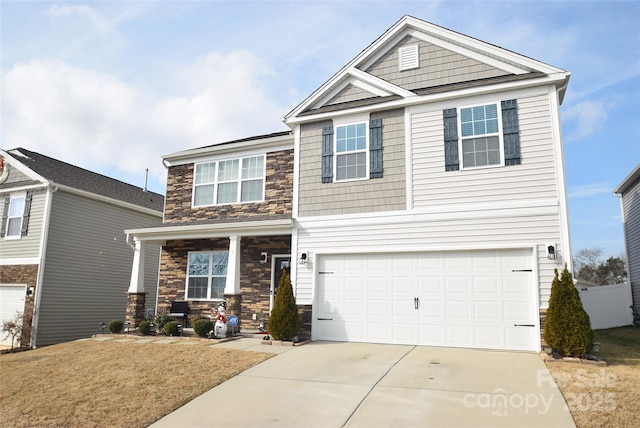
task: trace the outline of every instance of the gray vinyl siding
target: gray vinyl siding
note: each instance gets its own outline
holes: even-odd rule
[[[376,97],[376,95],[369,92],[363,89],[357,87],[353,85],[349,85],[339,93],[328,102],[324,105],[331,105],[358,100]]]
[[[549,109],[550,102],[547,94],[542,94],[518,99],[522,165],[454,171],[445,171],[445,164],[443,143],[444,135],[442,120],[442,109],[411,115],[412,126],[413,188],[413,205],[415,209],[443,206],[465,205],[475,203],[511,202],[539,200],[558,200],[551,115]]]
[[[59,190],[54,195],[52,207],[42,284],[37,336],[37,346],[47,345],[89,336],[99,331],[97,324],[115,319],[124,320],[133,259],[133,250],[126,242],[125,229],[159,225],[161,221],[159,217],[89,199]],[[147,307],[154,308],[159,251],[150,248],[145,260],[145,289],[150,292],[147,296]]]
[[[44,221],[44,212],[46,203],[47,191],[44,189],[28,191],[33,195],[31,204],[27,235],[19,238],[21,239],[10,239],[0,238],[0,243],[1,247],[0,254],[0,259],[29,258],[35,258],[39,256],[41,238]],[[10,194],[5,194],[0,195],[0,220],[4,214],[4,198]]]
[[[558,242],[558,252],[562,254],[560,222],[550,207],[551,214],[517,215],[516,211],[504,210],[493,216],[478,212],[478,218],[455,219],[455,211],[447,215],[399,214],[382,218],[353,220],[347,226],[333,221],[306,223],[302,218],[299,225],[297,248],[309,252],[314,258],[307,265],[297,265],[297,270],[295,286],[298,304],[311,304],[313,297],[313,268],[316,255],[320,253],[361,252],[365,253],[376,252],[383,253],[394,252],[439,251],[456,249],[501,248],[524,248],[537,245],[538,251],[536,263],[539,273],[537,280],[540,285],[540,307],[547,308],[554,268],[561,268],[564,262],[561,258],[553,262],[546,258],[545,242]]]
[[[628,265],[628,270],[632,293],[633,301],[636,306],[640,306],[640,179],[629,189],[623,194],[622,201],[622,205],[624,220],[624,230],[626,245]]]
[[[321,175],[322,147],[322,127],[332,126],[332,122],[328,121],[306,124],[301,126],[298,208],[298,216],[309,216],[353,214],[358,213],[404,210],[406,206],[406,193],[404,113],[401,109],[371,114],[370,119],[383,119],[383,178],[335,183],[322,183]]]
[[[413,90],[487,78],[508,75],[508,73],[477,61],[410,36],[407,36],[392,49],[364,71],[408,90]],[[415,69],[399,71],[398,48],[414,44],[419,44],[419,54],[420,66]]]

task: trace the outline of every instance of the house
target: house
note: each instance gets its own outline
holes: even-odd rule
[[[0,151],[0,210],[2,221],[0,232],[0,295],[2,320],[13,319],[18,312],[23,314],[23,328],[22,345],[42,346],[85,337],[100,331],[99,323],[124,318],[133,257],[133,247],[125,241],[124,228],[148,226],[162,223],[163,196],[22,148]],[[146,263],[141,266],[146,273],[151,303],[155,298],[159,251],[151,249]],[[11,345],[11,337],[1,343]]]
[[[614,193],[620,197],[627,259],[628,281],[631,287],[632,297],[633,304],[635,308],[635,317],[637,322],[640,315],[640,163],[623,180],[615,189]]]
[[[305,333],[310,339],[537,351],[541,348],[540,338],[555,268],[572,267],[559,111],[571,73],[410,16],[406,15],[283,118],[290,132],[222,143],[163,157],[168,170],[166,215],[162,227],[128,230],[142,259],[146,245],[162,245],[157,311],[166,310],[172,301],[187,300],[191,314],[209,310],[219,298],[225,298],[244,329],[256,328],[260,320],[267,318],[279,268],[288,266]],[[145,291],[134,268],[129,293]],[[246,179],[255,183],[247,188],[249,199],[243,199]]]

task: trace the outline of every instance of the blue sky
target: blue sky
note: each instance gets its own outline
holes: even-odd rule
[[[176,1],[52,2],[0,1],[2,100],[0,148],[23,147],[143,187],[145,168],[149,168],[149,189],[164,193],[165,170],[160,155],[228,140],[287,129],[280,119],[406,13],[572,72],[567,94],[561,109],[568,198],[573,251],[600,246],[606,255],[620,255],[624,250],[620,204],[612,191],[640,160],[640,2],[632,1],[536,1],[471,2],[459,1],[336,1],[324,2]]]

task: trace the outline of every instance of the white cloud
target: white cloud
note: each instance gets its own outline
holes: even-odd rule
[[[584,198],[588,197],[607,193],[612,195],[613,188],[606,183],[595,183],[582,186],[569,190],[568,194],[568,198],[571,199]]]
[[[607,110],[612,107],[601,101],[595,101],[588,100],[579,103],[571,107],[567,108],[563,115],[563,119],[568,123],[575,122],[574,130],[568,133],[565,141],[572,141],[584,139],[603,127],[606,123],[608,119],[608,115]]]
[[[15,64],[3,75],[2,146],[7,149],[22,147],[113,177],[136,175],[143,178],[144,168],[150,168],[150,179],[159,183],[155,188],[163,188],[166,173],[161,163],[161,155],[195,147],[209,145],[228,140],[286,129],[279,119],[287,110],[271,100],[260,79],[268,71],[257,57],[245,51],[238,51],[227,54],[212,52],[177,70],[171,80],[177,82],[173,92],[181,95],[161,98],[111,75],[71,65],[61,61],[34,60]]]
[[[74,6],[66,5],[62,6],[58,5],[52,5],[47,12],[48,15],[55,18],[78,16],[88,18],[95,30],[100,33],[106,33],[112,31],[112,24],[105,16],[96,10],[86,5],[78,5]]]

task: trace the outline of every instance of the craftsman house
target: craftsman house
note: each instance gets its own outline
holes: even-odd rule
[[[2,220],[0,232],[0,314],[2,321],[15,319],[17,313],[23,314],[23,334],[20,345],[42,346],[90,336],[99,331],[99,323],[124,318],[129,281],[133,258],[133,249],[125,240],[124,228],[160,225],[162,218],[163,196],[22,148],[0,151],[0,212]],[[147,309],[153,310],[159,253],[152,248],[146,263],[140,267],[146,271],[150,304]],[[11,345],[11,337],[0,336],[3,345]]]
[[[169,170],[164,224],[160,227],[128,231],[136,244],[136,257],[143,260],[145,244],[162,244],[158,310],[169,308],[171,300],[187,300],[193,313],[212,305],[218,298],[228,299],[243,328],[255,328],[259,320],[267,317],[280,257],[290,257],[293,289],[310,339],[539,351],[541,327],[548,301],[554,269],[571,263],[559,109],[571,73],[406,15],[283,118],[291,132],[213,145],[164,157]],[[141,277],[133,270],[130,293],[143,293]]]

